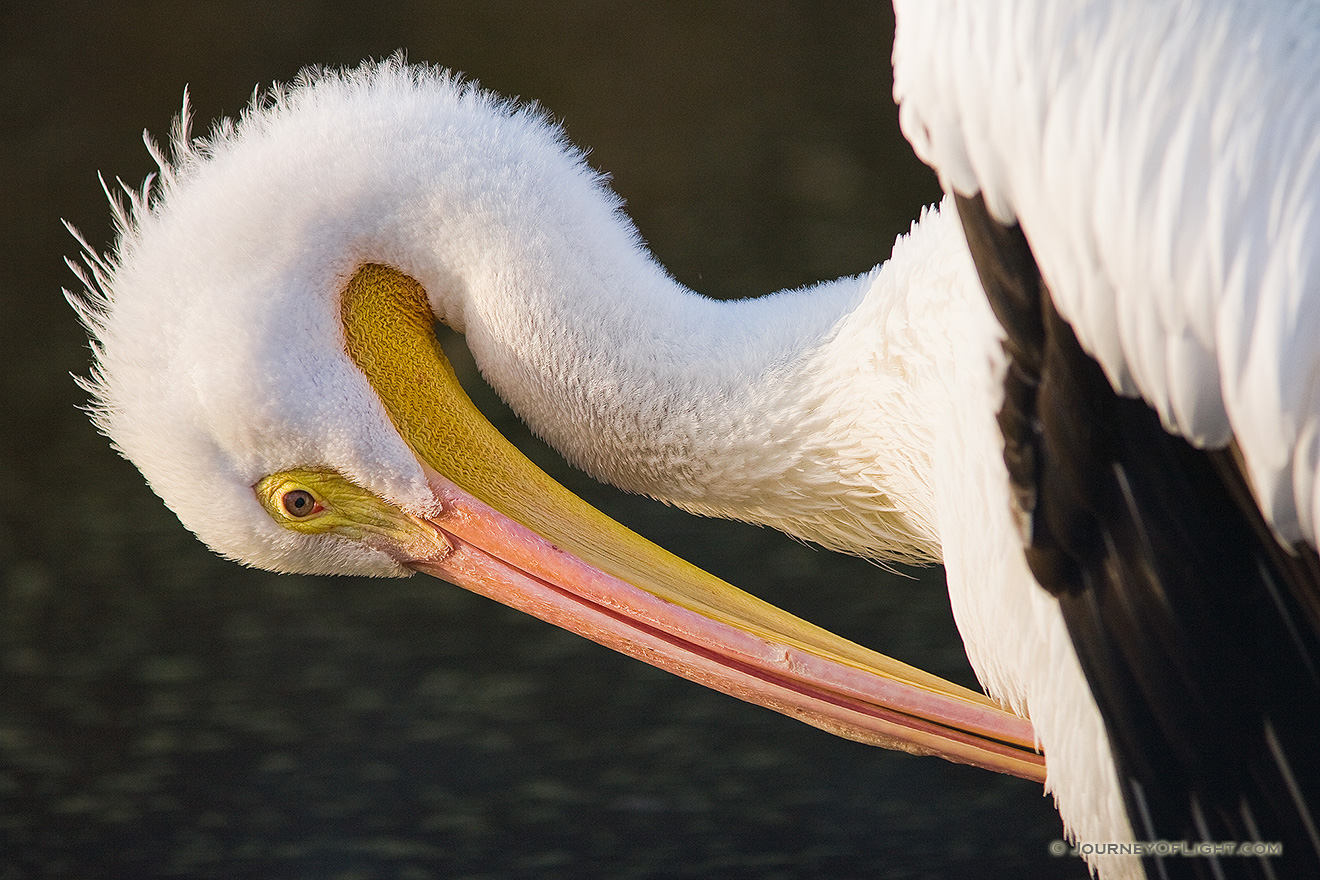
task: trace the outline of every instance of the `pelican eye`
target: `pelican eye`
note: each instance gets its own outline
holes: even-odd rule
[[[342,506],[337,485],[350,485],[335,472],[310,469],[297,469],[267,476],[252,487],[257,498],[271,517],[282,526],[306,533],[318,534],[333,529]]]
[[[376,550],[382,550],[400,560],[410,559],[422,554],[428,558],[447,553],[452,549],[438,530],[356,484],[338,472],[329,469],[312,467],[294,469],[268,475],[252,486],[256,499],[279,527],[310,536],[332,535],[360,542]]]
[[[284,493],[281,503],[284,509],[290,516],[297,518],[304,518],[316,512],[318,508],[315,497],[308,491],[300,489],[295,489]]]

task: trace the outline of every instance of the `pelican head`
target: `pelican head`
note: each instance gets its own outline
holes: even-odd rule
[[[464,332],[485,376],[532,427],[590,471],[642,492],[665,477],[645,453],[668,413],[717,400],[728,390],[686,364],[702,341],[697,331],[658,355],[698,391],[681,395],[630,376],[629,359],[645,327],[710,307],[686,290],[673,306],[675,284],[647,253],[613,193],[540,111],[504,103],[446,73],[390,61],[349,72],[313,72],[258,99],[236,123],[223,123],[205,140],[189,136],[187,102],[167,151],[148,143],[161,172],[117,206],[118,241],[106,257],[84,246],[86,295],[70,296],[91,332],[95,362],[88,382],[96,423],[196,536],[224,556],[275,571],[393,576],[427,572],[512,605],[659,666],[852,738],[1040,779],[1044,769],[1029,725],[982,697],[815,628],[672,556],[589,507],[520,455],[471,404],[434,337],[436,320]],[[618,452],[636,439],[637,462]]]

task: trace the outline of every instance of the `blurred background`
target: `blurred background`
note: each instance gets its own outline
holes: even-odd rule
[[[1048,855],[1062,828],[1038,785],[857,745],[667,675],[437,581],[285,577],[245,569],[215,557],[189,535],[76,409],[84,397],[69,376],[87,370],[87,342],[59,291],[76,282],[61,260],[78,249],[59,221],[68,219],[99,249],[111,243],[110,216],[95,173],[137,184],[153,169],[140,132],[164,135],[188,85],[199,131],[243,108],[255,87],[292,78],[303,65],[350,65],[405,49],[409,59],[459,69],[494,91],[543,103],[608,174],[657,258],[682,282],[713,297],[750,296],[864,270],[879,262],[939,189],[900,138],[889,88],[890,9],[880,2],[486,3],[262,1],[249,3],[4,4],[0,9],[0,215],[7,258],[0,262],[0,878],[792,878],[1085,877],[1081,863]],[[474,397],[537,462],[617,519],[732,582],[820,624],[936,673],[973,685],[937,570],[891,571],[792,542],[767,530],[702,520],[591,484],[533,441],[468,371]]]

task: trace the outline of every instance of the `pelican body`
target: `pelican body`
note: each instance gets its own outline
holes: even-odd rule
[[[1005,336],[998,415],[1018,535],[1032,580],[1054,597],[1099,710],[1127,823],[1137,838],[1207,844],[1199,858],[1145,856],[1147,876],[1320,877],[1320,673],[1319,483],[1320,359],[1320,101],[1320,11],[1314,4],[1084,2],[896,2],[895,89],[904,133],[954,198],[979,275]],[[1137,864],[1105,858],[1097,861],[1105,875],[1138,872]],[[1050,754],[1048,726],[1029,693],[1029,706]],[[1259,857],[1252,844],[1281,846],[1283,856]],[[982,676],[992,694],[1004,686]]]

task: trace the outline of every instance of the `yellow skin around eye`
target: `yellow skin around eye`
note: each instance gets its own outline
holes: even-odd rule
[[[335,534],[383,548],[416,548],[420,545],[441,550],[447,546],[438,531],[348,480],[337,472],[329,469],[301,468],[268,475],[254,486],[255,494],[270,516],[283,527],[306,534]],[[284,504],[285,495],[297,491],[308,492],[320,509],[301,518],[290,514]]]

